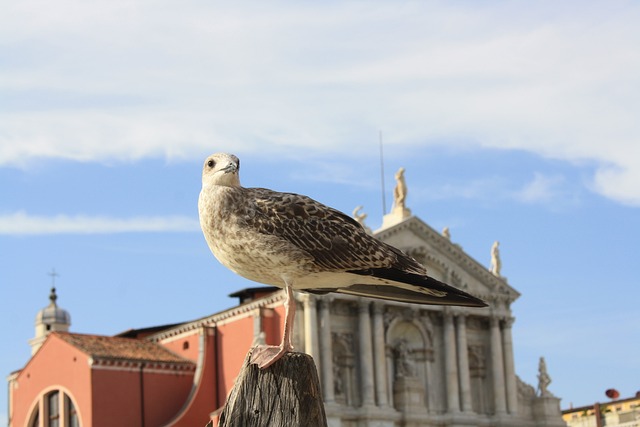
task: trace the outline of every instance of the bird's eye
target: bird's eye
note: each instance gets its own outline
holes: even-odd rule
[[[213,168],[215,165],[215,161],[211,159],[207,162],[208,167]]]

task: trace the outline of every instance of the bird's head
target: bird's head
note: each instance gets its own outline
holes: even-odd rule
[[[203,167],[202,180],[203,186],[213,185],[232,186],[240,186],[239,175],[240,161],[235,155],[224,153],[217,153],[209,156],[205,161]]]

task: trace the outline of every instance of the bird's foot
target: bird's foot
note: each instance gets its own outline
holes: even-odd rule
[[[292,350],[293,348],[282,345],[278,346],[264,345],[258,345],[252,349],[250,363],[256,364],[260,369],[264,369],[270,366],[282,357],[283,355]]]

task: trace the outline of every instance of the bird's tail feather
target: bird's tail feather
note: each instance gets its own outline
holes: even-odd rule
[[[473,307],[486,307],[487,305],[484,301],[458,289],[425,275],[414,274],[392,269],[372,269],[360,271],[350,271],[363,276],[363,283],[337,289],[336,292],[354,295],[378,298],[411,303],[434,305],[455,305]]]

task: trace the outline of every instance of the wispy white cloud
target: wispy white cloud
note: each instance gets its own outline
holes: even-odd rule
[[[537,204],[554,209],[566,207],[579,201],[579,195],[563,175],[557,174],[550,175],[536,172],[529,181],[522,183],[514,182],[498,175],[430,186],[424,186],[412,189],[412,194],[419,199],[431,200],[460,199],[472,200],[482,202],[511,201],[527,204]]]
[[[640,206],[640,193],[638,189],[640,181],[640,168],[636,168],[633,164],[622,166],[616,166],[602,167],[597,172],[593,184],[595,191],[622,202],[629,205]],[[625,163],[633,163],[636,159],[630,161]],[[630,153],[629,156],[639,155]]]
[[[504,199],[508,193],[506,185],[506,181],[497,176],[491,177],[474,179],[464,182],[451,183],[433,188],[417,189],[417,196],[435,200],[442,199],[453,199],[458,198],[472,200],[489,200]]]
[[[160,216],[121,218],[116,218],[104,216],[68,215],[58,215],[49,217],[33,215],[21,211],[15,213],[0,215],[0,235],[34,235],[57,234],[103,234],[141,232],[191,232],[199,230],[199,224],[197,220],[189,217],[179,216]]]
[[[561,191],[561,187],[564,183],[564,177],[557,175],[553,176],[549,176],[539,173],[535,173],[533,180],[526,184],[521,190],[514,193],[516,199],[525,203],[549,203],[557,200]]]
[[[284,152],[314,150],[341,151],[364,144],[363,133],[372,134],[382,128],[396,143],[423,145],[459,140],[485,147],[524,150],[567,161],[590,160],[602,166],[593,177],[593,189],[610,198],[640,206],[640,160],[637,119],[640,114],[640,28],[640,5],[629,3],[537,2],[525,8],[511,3],[384,2],[272,3],[267,7],[256,1],[228,4],[187,1],[179,4],[148,2],[87,2],[68,0],[56,3],[10,0],[0,18],[0,52],[6,60],[0,72],[0,90],[4,105],[0,110],[0,165],[27,164],[36,157],[58,157],[84,161],[125,160],[152,156],[193,157],[212,148],[244,152],[266,146]]]

